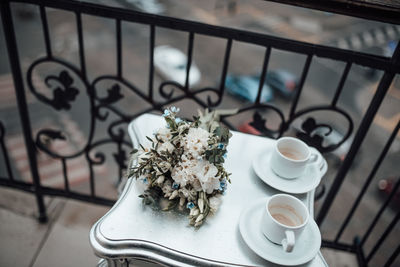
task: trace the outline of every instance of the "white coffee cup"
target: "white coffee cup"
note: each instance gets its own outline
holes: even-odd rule
[[[318,153],[312,152],[306,143],[296,138],[290,137],[282,137],[276,141],[275,145],[271,154],[270,165],[272,170],[279,176],[288,179],[293,179],[302,175],[304,171],[308,164],[321,164],[322,160],[322,156]]]
[[[267,239],[276,244],[282,245],[283,250],[291,253],[296,243],[308,222],[309,218],[309,213],[307,208],[300,200],[293,196],[286,194],[276,194],[269,198],[266,203],[264,213],[261,222],[261,231]]]

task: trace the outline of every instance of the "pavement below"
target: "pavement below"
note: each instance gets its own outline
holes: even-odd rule
[[[45,199],[49,220],[44,224],[39,223],[36,218],[36,201],[33,195],[17,190],[0,187],[0,220],[1,224],[0,231],[0,266],[40,267],[55,266],[96,266],[99,260],[94,254],[89,242],[89,233],[91,226],[110,209],[107,207],[59,198],[49,197]],[[346,267],[351,266],[357,266],[356,259],[352,254],[334,251],[329,249],[322,249],[322,253],[330,266]],[[138,261],[129,266],[140,267],[155,267],[160,265]]]

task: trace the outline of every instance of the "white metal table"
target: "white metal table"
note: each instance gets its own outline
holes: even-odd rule
[[[138,259],[157,263],[168,266],[276,266],[257,255],[246,245],[241,236],[238,224],[240,215],[243,209],[254,201],[280,192],[266,184],[257,177],[252,168],[252,158],[265,150],[270,149],[275,141],[271,139],[240,133],[234,131],[228,147],[228,157],[225,164],[227,170],[232,173],[231,180],[218,213],[207,219],[206,223],[197,230],[189,226],[186,216],[173,211],[165,212],[156,211],[142,204],[142,199],[138,197],[140,193],[135,179],[129,179],[123,191],[118,200],[111,210],[94,224],[90,233],[90,241],[96,255],[104,259],[108,266],[126,266],[131,259]],[[129,125],[130,136],[135,131],[137,139],[132,138],[135,145],[139,142],[145,142],[145,135],[151,135],[153,130],[163,125],[162,118],[151,114],[147,114],[138,118]],[[305,194],[295,195],[305,203],[313,216],[313,205],[314,191]],[[315,258],[303,266],[328,266],[319,251]]]

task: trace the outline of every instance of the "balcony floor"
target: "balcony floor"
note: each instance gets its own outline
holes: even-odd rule
[[[89,232],[92,224],[107,212],[110,208],[61,198],[46,198],[46,204],[49,218],[49,222],[45,224],[40,224],[35,217],[36,213],[36,202],[34,196],[20,191],[0,187],[0,219],[1,223],[0,232],[0,266],[22,266],[38,267],[55,266],[95,266],[99,260],[94,254],[89,243]],[[350,254],[324,249],[322,251],[325,258],[330,266],[356,266],[355,257]],[[143,262],[138,262],[132,266],[145,267],[154,267],[159,265]]]

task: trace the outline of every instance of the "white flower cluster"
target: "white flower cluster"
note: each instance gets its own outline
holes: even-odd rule
[[[220,195],[226,190],[226,183],[229,179],[229,175],[222,166],[226,155],[226,148],[230,135],[228,130],[218,130],[219,124],[213,120],[213,113],[207,113],[207,117],[200,116],[193,122],[188,122],[174,116],[179,110],[173,107],[164,111],[163,116],[167,123],[167,127],[163,127],[155,131],[152,138],[148,137],[152,146],[145,149],[142,145],[140,150],[136,152],[137,166],[132,168],[130,176],[134,176],[141,179],[146,186],[145,193],[141,195],[146,203],[154,203],[154,194],[159,195],[161,191],[162,196],[170,201],[171,206],[178,205],[190,209],[190,224],[199,227],[210,213],[215,213],[221,203]]]

